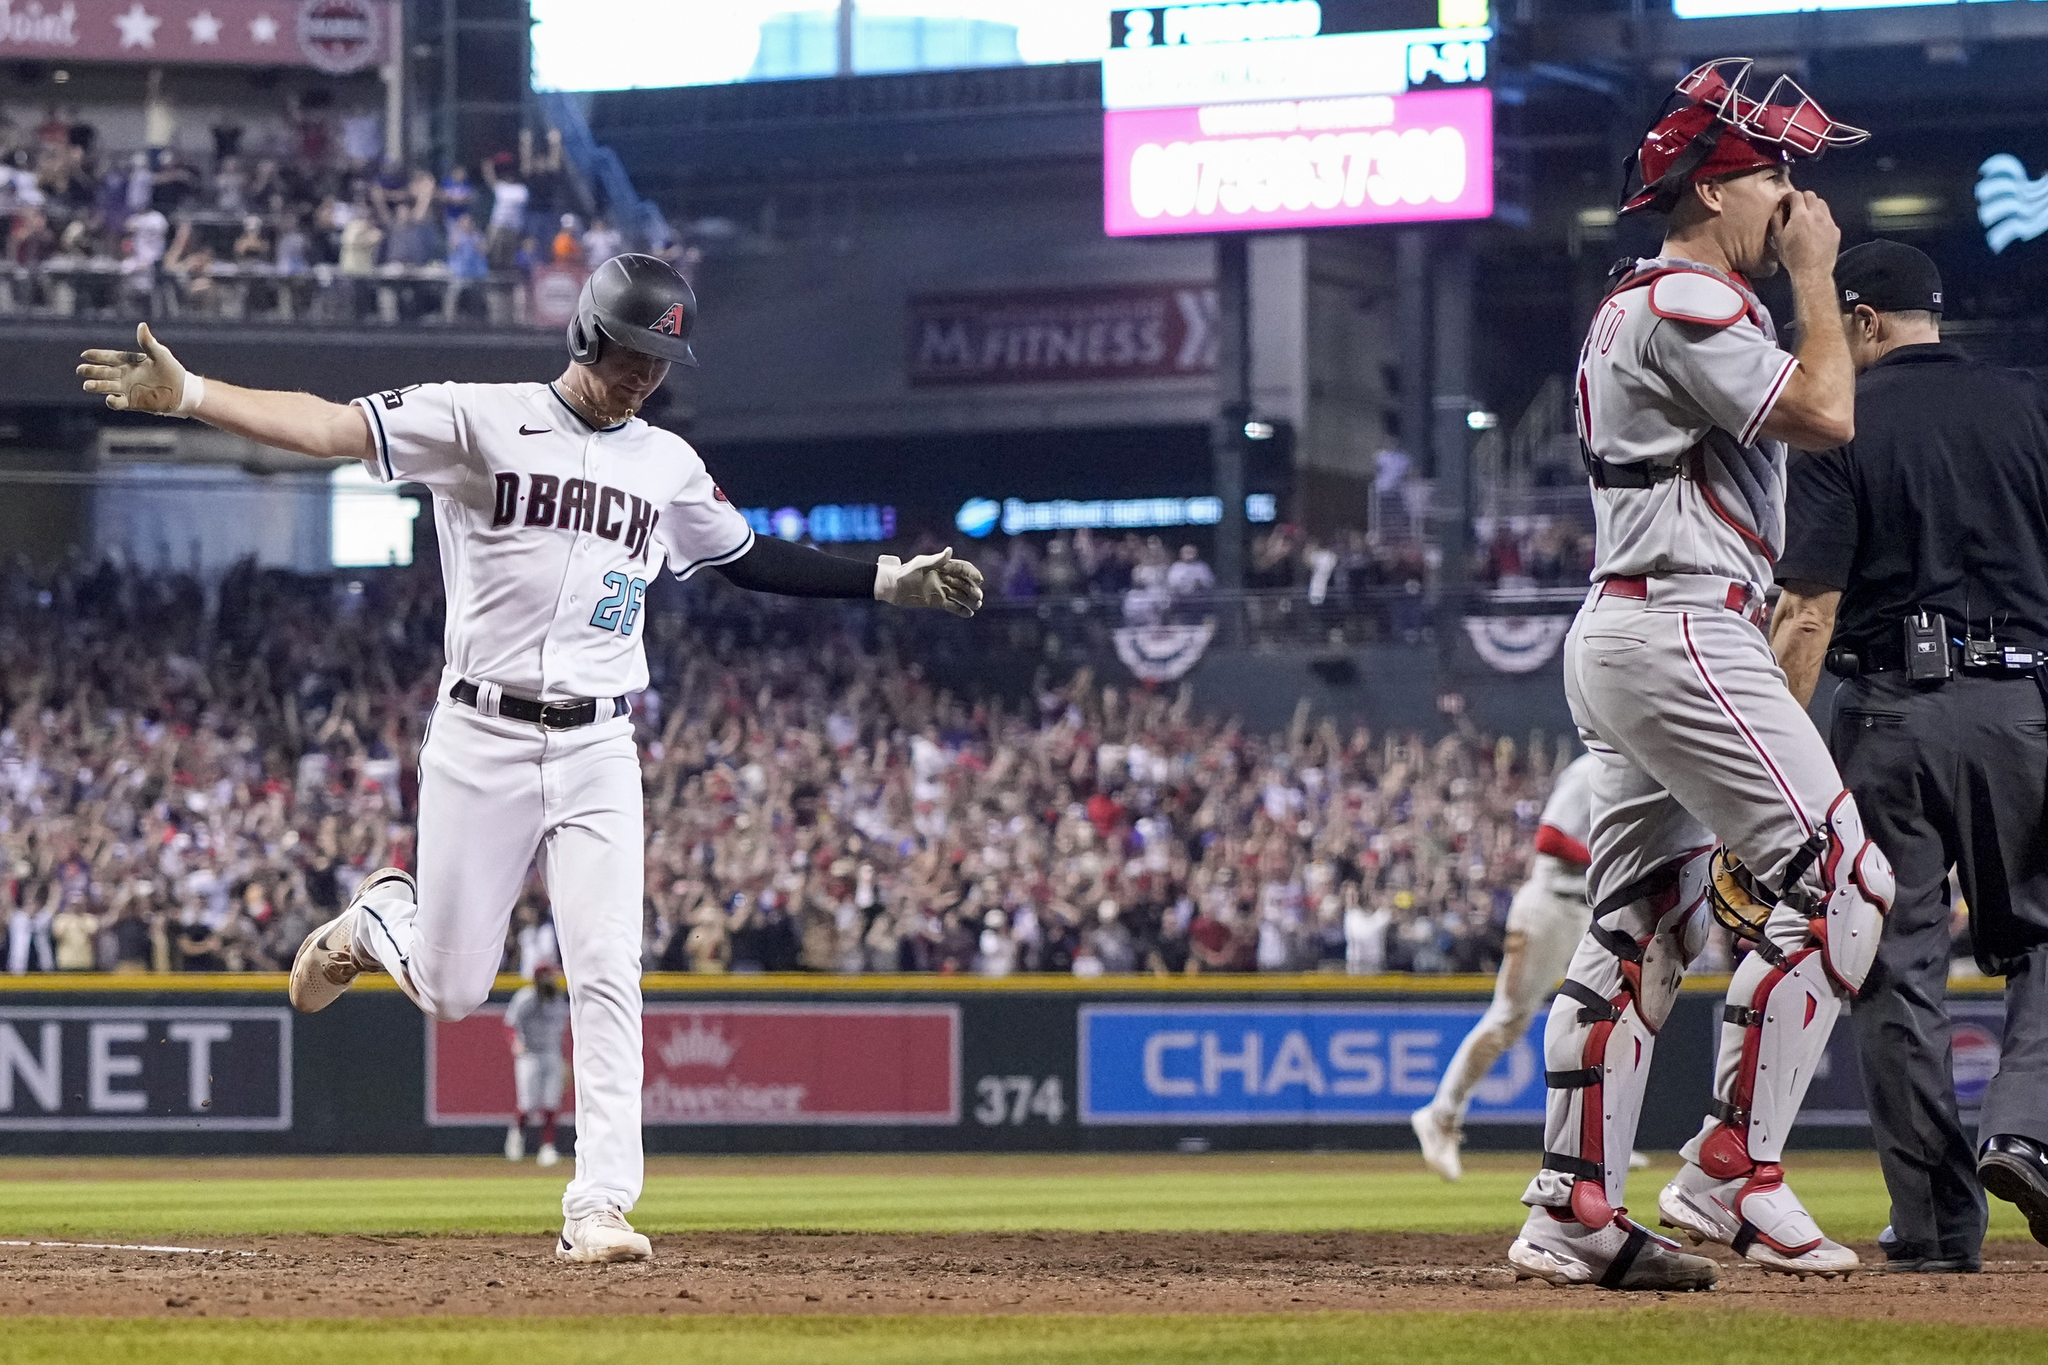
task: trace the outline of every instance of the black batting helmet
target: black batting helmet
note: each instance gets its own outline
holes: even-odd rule
[[[587,278],[567,330],[568,347],[572,360],[585,365],[596,364],[606,342],[675,363],[694,366],[697,362],[690,341],[698,309],[694,293],[687,281],[668,263],[646,254],[622,254],[604,262]]]

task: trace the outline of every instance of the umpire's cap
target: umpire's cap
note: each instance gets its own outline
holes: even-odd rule
[[[1938,315],[1944,311],[1942,282],[1936,262],[1916,248],[1901,242],[1877,239],[1840,253],[1833,273],[1842,312],[1851,312],[1860,304],[1879,312],[1929,311]]]
[[[667,262],[646,254],[621,254],[601,264],[585,282],[566,335],[571,359],[585,365],[596,364],[607,342],[674,363],[694,366],[697,362],[690,341],[697,313],[696,297],[688,282]]]

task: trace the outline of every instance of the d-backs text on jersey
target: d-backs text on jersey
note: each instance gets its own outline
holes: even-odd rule
[[[548,474],[525,475],[524,527],[550,527],[563,531],[593,533],[604,539],[623,542],[627,555],[644,560],[652,533],[659,519],[659,509],[643,498],[581,478],[562,479]],[[522,475],[505,472],[495,475],[495,496],[492,527],[499,530],[520,521]]]

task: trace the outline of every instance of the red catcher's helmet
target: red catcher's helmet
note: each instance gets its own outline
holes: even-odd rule
[[[1641,190],[1629,196],[1625,169],[1622,214],[1648,210],[1670,212],[1690,184],[1820,155],[1827,147],[1855,145],[1868,139],[1869,132],[1836,122],[1789,76],[1780,76],[1760,101],[1742,93],[1754,59],[1724,58],[1702,64],[1677,84],[1676,93],[1684,102],[1653,125],[1631,162],[1642,182]]]

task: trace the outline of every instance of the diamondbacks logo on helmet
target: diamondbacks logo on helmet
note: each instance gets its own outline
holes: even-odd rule
[[[685,335],[685,320],[683,304],[678,303],[670,306],[647,330],[657,332],[680,339]]]

